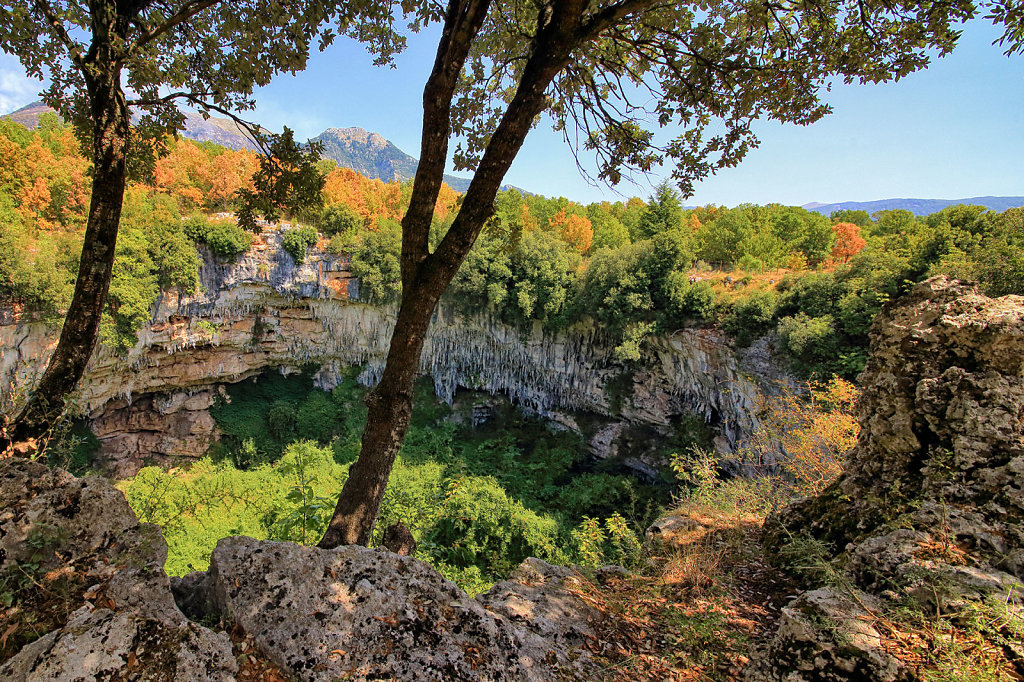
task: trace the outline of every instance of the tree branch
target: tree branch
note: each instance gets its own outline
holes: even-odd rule
[[[34,0],[33,5],[37,11],[41,13],[54,31],[57,37],[64,45],[68,50],[73,63],[80,69],[84,68],[84,59],[81,53],[80,45],[71,39],[64,26],[47,0]]]
[[[147,44],[207,9],[223,1],[221,0],[197,0],[183,6],[174,14],[165,20],[162,24],[142,33],[127,49],[127,55],[132,55]]]
[[[443,178],[451,130],[451,103],[461,73],[473,41],[483,24],[490,6],[490,0],[450,0],[446,10],[444,29],[438,47],[434,65],[423,91],[423,123],[419,164],[416,172],[409,209],[401,222],[403,227],[401,266],[403,293],[410,286],[420,265],[429,255],[429,226]]]

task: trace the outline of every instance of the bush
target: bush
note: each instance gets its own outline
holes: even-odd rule
[[[230,260],[248,251],[252,241],[250,235],[237,225],[227,222],[217,222],[212,224],[206,236],[206,244],[214,255],[225,260]]]
[[[324,209],[318,222],[319,230],[327,237],[346,234],[357,234],[364,226],[364,220],[355,210],[345,204],[335,204]]]
[[[687,272],[676,271],[669,274],[666,283],[666,292],[669,304],[668,317],[674,323],[679,324],[689,321],[709,319],[714,314],[715,300],[715,294],[711,283],[703,280],[691,281]]]
[[[290,254],[297,265],[303,263],[308,247],[316,244],[318,237],[316,229],[310,226],[304,226],[291,229],[284,232],[281,242],[282,248]]]
[[[206,243],[209,234],[212,229],[213,225],[206,217],[198,215],[189,218],[183,224],[183,231],[185,235],[195,243]]]
[[[401,291],[400,275],[401,229],[397,222],[389,220],[380,220],[378,224],[379,230],[375,232],[368,232],[353,253],[351,264],[352,274],[360,279],[360,297],[371,302],[389,302],[397,299]]]
[[[748,297],[737,302],[730,313],[723,320],[723,327],[736,341],[741,346],[749,345],[757,338],[767,333],[771,330],[779,303],[779,296],[774,290],[754,292]]]
[[[836,340],[836,330],[831,315],[811,317],[802,312],[794,316],[786,316],[778,323],[778,331],[782,344],[797,364],[802,373],[819,376],[826,374],[839,357]]]

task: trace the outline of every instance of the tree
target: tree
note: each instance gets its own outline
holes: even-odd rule
[[[678,193],[667,181],[659,184],[639,218],[635,233],[630,236],[636,241],[648,239],[659,233],[670,230],[680,229],[683,223],[683,212]]]
[[[735,165],[756,142],[750,122],[763,117],[800,124],[812,123],[829,111],[818,96],[831,78],[875,82],[903,76],[927,65],[933,47],[940,55],[953,48],[958,34],[950,25],[974,13],[970,3],[897,0],[820,0],[767,3],[744,0],[665,3],[654,0],[508,0],[449,0],[445,7],[408,3],[416,27],[435,20],[443,25],[434,64],[424,88],[421,148],[409,206],[402,221],[401,300],[382,379],[367,396],[368,416],[360,456],[351,469],[320,547],[368,543],[390,472],[410,422],[413,383],[430,320],[437,303],[494,210],[494,199],[504,176],[538,117],[546,111],[568,141],[578,140],[597,156],[598,178],[614,184],[631,171],[645,172],[668,157],[675,165],[674,177],[688,196],[695,181],[720,168]],[[455,168],[476,170],[457,215],[438,246],[430,250],[430,225],[453,135],[458,139],[454,153]],[[682,125],[684,132],[663,146],[657,145],[650,123]]]
[[[302,0],[284,3],[273,0],[20,0],[0,5],[0,49],[17,56],[29,74],[50,83],[41,98],[76,127],[93,167],[91,196],[77,283],[57,345],[40,381],[21,410],[0,427],[0,451],[14,442],[33,447],[64,408],[64,400],[80,379],[93,350],[108,293],[125,188],[130,169],[151,170],[162,136],[180,130],[185,120],[178,103],[195,106],[206,116],[212,111],[228,114],[252,108],[253,87],[266,84],[276,72],[302,69],[317,29],[334,8],[331,3]],[[340,30],[365,34],[356,17],[387,23],[389,7],[371,2],[341,3]],[[375,51],[385,56],[400,45],[400,39],[385,30],[367,37]],[[334,34],[327,32],[320,40],[330,42]],[[132,111],[139,116],[133,127]]]
[[[836,238],[831,253],[832,259],[837,263],[848,263],[850,259],[866,246],[866,242],[860,234],[860,227],[854,223],[841,222],[832,227]]]

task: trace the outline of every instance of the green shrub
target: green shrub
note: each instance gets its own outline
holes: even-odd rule
[[[774,290],[755,292],[745,298],[739,300],[723,320],[723,328],[742,346],[748,345],[756,339],[771,330],[779,303],[779,296]]]
[[[327,237],[346,234],[353,235],[363,229],[365,221],[355,210],[345,204],[335,204],[324,209],[318,221],[319,230]]]
[[[214,255],[225,260],[230,260],[246,252],[250,248],[252,240],[250,235],[239,226],[228,222],[214,222],[211,226],[206,236],[206,244]]]
[[[379,230],[375,232],[368,232],[352,254],[351,267],[353,275],[360,279],[360,295],[364,300],[383,303],[396,300],[401,292],[400,275],[401,230],[397,222],[381,219],[378,223]]]
[[[290,254],[294,260],[296,264],[300,264],[304,261],[307,249],[316,244],[318,237],[316,229],[310,226],[303,226],[288,230],[283,233],[281,242],[282,248]]]

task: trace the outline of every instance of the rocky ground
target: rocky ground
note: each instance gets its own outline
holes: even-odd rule
[[[161,569],[167,549],[157,528],[137,521],[121,494],[102,478],[78,479],[38,463],[13,460],[0,465],[0,680],[265,680],[408,679],[412,680],[743,679],[754,682],[1024,679],[1024,612],[1021,598],[1024,549],[1024,298],[989,299],[958,283],[936,278],[917,286],[909,297],[889,306],[875,323],[869,367],[862,377],[861,436],[839,479],[820,496],[794,503],[763,522],[738,508],[688,503],[650,529],[644,562],[632,573],[612,567],[583,573],[528,559],[509,580],[472,599],[423,562],[376,549],[345,547],[329,550],[227,537],[215,549],[210,570],[171,581]]]

